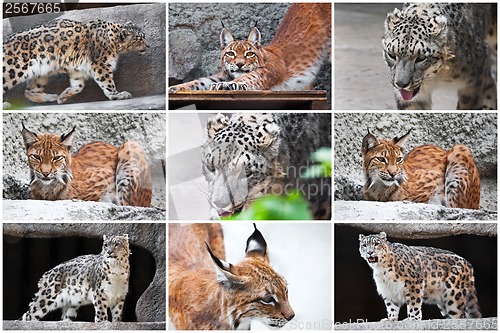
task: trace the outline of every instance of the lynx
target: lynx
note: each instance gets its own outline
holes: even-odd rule
[[[112,202],[118,205],[149,207],[151,203],[152,189],[152,183],[151,172],[144,153],[139,143],[128,141],[117,148],[107,143],[101,142],[95,142],[83,145],[72,157],[70,153],[72,141],[76,126],[69,132],[61,135],[51,134],[37,134],[28,130],[23,124],[22,134],[27,152],[30,171],[30,198],[38,200],[66,200],[71,199]]]
[[[455,145],[448,151],[432,145],[424,145],[414,148],[404,157],[403,152],[403,145],[411,130],[404,135],[390,140],[377,138],[369,132],[363,139],[362,148],[364,163],[364,174],[365,178],[364,193],[365,200],[380,201],[401,201],[406,200],[414,202],[440,204],[447,207],[460,208],[478,209],[480,198],[480,177],[471,152],[465,145]]]
[[[288,301],[288,292],[286,282],[270,265],[266,241],[257,227],[247,241],[245,259],[235,266],[225,261],[225,252],[221,224],[170,224],[169,229],[169,316],[178,330],[212,330],[249,329],[251,320],[258,320],[273,328],[280,328],[293,318],[295,314]]]
[[[170,87],[168,91],[173,92],[185,90],[303,90],[310,89],[323,62],[329,57],[331,44],[331,3],[294,3],[290,7],[284,17],[276,34],[268,46],[261,46],[261,34],[257,27],[252,27],[247,40],[234,40],[229,30],[223,27],[220,37],[221,49],[221,70],[213,75]]]

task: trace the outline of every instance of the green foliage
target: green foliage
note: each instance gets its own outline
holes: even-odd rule
[[[319,163],[309,166],[308,168],[302,175],[303,178],[326,178],[331,177],[332,173],[332,152],[331,148],[323,147],[312,153],[311,158],[313,161]]]
[[[312,215],[309,209],[309,204],[300,193],[296,191],[286,196],[268,195],[259,198],[252,203],[249,208],[236,215],[231,216],[228,220],[312,220]]]
[[[239,213],[227,218],[222,218],[225,220],[312,220],[313,217],[309,207],[309,203],[297,190],[287,195],[282,196],[274,195],[267,195],[259,198],[252,203],[249,208]],[[311,160],[317,163],[310,166],[307,169],[301,176],[303,178],[327,178],[332,176],[332,152],[331,148],[323,147],[311,154]]]

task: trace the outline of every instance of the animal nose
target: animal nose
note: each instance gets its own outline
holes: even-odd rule
[[[293,312],[284,318],[288,319],[287,320],[287,321],[291,321],[295,316],[295,313]]]
[[[238,68],[239,69],[240,69],[244,66],[244,62],[237,62],[236,64]]]

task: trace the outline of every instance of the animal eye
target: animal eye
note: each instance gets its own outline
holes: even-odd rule
[[[255,55],[255,53],[250,51],[248,52],[246,52],[246,56],[249,57],[254,57]]]
[[[38,161],[41,161],[41,159],[40,155],[34,154],[29,155],[34,159]]]
[[[398,157],[396,160],[397,163],[399,163],[403,162],[403,157]]]
[[[379,162],[386,163],[387,163],[387,161],[385,157],[376,157],[376,158]]]
[[[62,155],[59,155],[55,156],[52,160],[54,161],[52,162],[56,162],[59,161],[63,159],[63,156]]]
[[[390,59],[395,60],[396,60],[396,58],[395,54],[391,53],[393,52],[387,51],[386,50],[386,54]]]
[[[236,55],[234,51],[227,51],[225,54],[225,56],[229,57],[234,58]]]
[[[263,297],[262,297],[259,301],[264,304],[268,305],[277,303],[276,300],[273,295],[267,295]]]
[[[420,63],[425,61],[427,58],[426,56],[422,55],[421,55],[417,57],[415,61],[416,63]]]

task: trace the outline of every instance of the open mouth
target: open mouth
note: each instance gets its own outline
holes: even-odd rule
[[[418,93],[420,89],[420,87],[419,85],[416,89],[412,90],[400,89],[399,91],[402,99],[406,101],[409,101],[413,99]]]
[[[378,258],[375,256],[372,256],[368,257],[368,262],[370,263],[374,263],[378,262]]]

